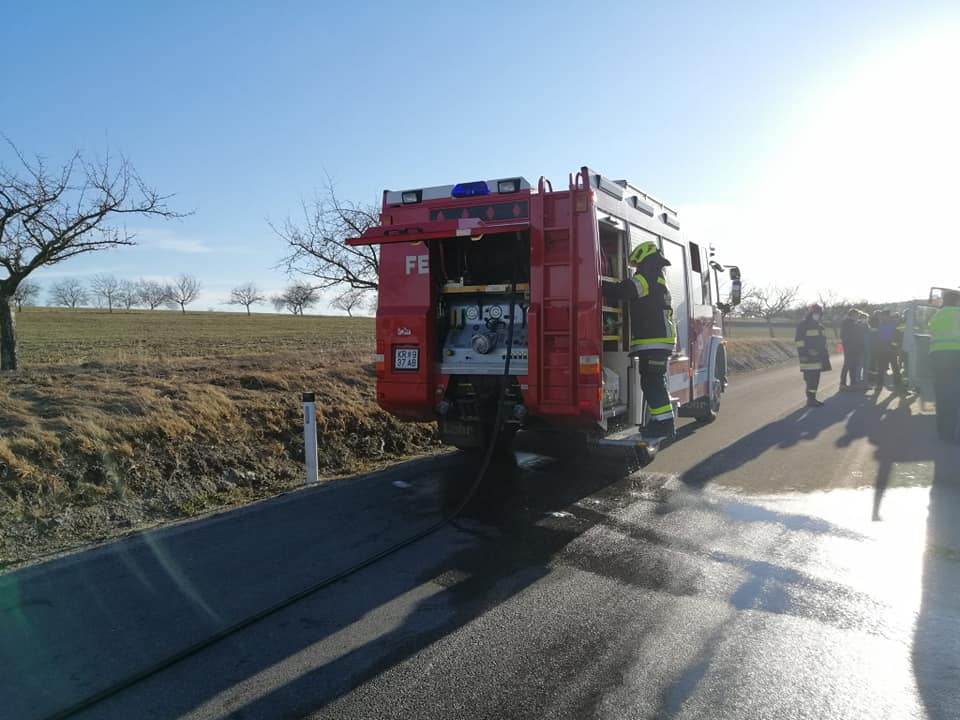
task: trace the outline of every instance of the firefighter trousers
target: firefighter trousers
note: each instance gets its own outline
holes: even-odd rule
[[[818,370],[803,370],[802,373],[806,386],[806,394],[808,399],[816,399],[816,396],[821,376],[821,370],[817,369]]]
[[[671,428],[674,420],[674,415],[666,378],[667,365],[670,355],[669,351],[650,350],[631,353],[639,359],[640,383],[649,411],[649,418],[651,422],[669,422]]]
[[[931,361],[933,366],[938,436],[946,442],[957,442],[960,438],[960,350],[942,350],[931,353]]]

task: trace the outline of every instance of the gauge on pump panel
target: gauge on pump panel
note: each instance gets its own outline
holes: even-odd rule
[[[501,307],[497,305],[494,305],[489,308],[489,314],[490,318],[494,319],[498,319],[502,317],[503,311]]]
[[[471,306],[466,309],[466,315],[467,319],[473,321],[477,320],[479,316],[479,312],[477,306]]]

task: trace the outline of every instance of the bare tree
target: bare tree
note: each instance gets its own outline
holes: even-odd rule
[[[15,327],[10,301],[18,286],[38,268],[53,265],[83,253],[134,244],[134,236],[123,227],[112,226],[109,221],[126,216],[154,216],[170,218],[178,215],[167,207],[168,198],[146,185],[126,158],[113,159],[108,153],[103,159],[88,162],[78,150],[60,170],[50,170],[42,156],[28,160],[11,141],[5,140],[14,157],[14,169],[0,164],[0,266],[7,274],[0,281],[0,370],[15,370],[18,363]]]
[[[259,304],[266,301],[266,297],[253,282],[249,282],[232,289],[227,304],[234,305],[240,305],[245,306],[248,316],[251,314],[251,306],[254,304]]]
[[[198,297],[201,287],[201,283],[196,277],[186,274],[181,274],[174,282],[167,286],[168,294],[168,304],[172,307],[180,306],[181,312],[185,314],[187,305],[193,303]]]
[[[108,311],[112,313],[114,304],[119,302],[121,293],[121,281],[112,274],[97,274],[91,280],[90,285],[92,294],[106,304]]]
[[[50,296],[51,304],[68,307],[74,309],[89,302],[89,294],[87,290],[80,281],[74,278],[65,278],[55,283],[51,288],[51,292]]]
[[[272,231],[286,243],[290,252],[280,263],[291,274],[305,275],[318,282],[314,286],[321,290],[339,285],[348,285],[351,289],[374,290],[378,289],[379,261],[379,247],[375,245],[352,247],[345,244],[346,239],[360,236],[367,229],[379,223],[379,209],[375,206],[339,200],[332,182],[328,176],[326,184],[310,203],[301,201],[303,218],[298,223],[288,217],[280,227],[270,223]]]
[[[345,311],[352,318],[352,312],[356,309],[363,306],[369,291],[358,289],[349,289],[337,296],[330,304],[333,308]]]
[[[137,283],[128,279],[120,280],[119,291],[117,299],[117,304],[121,306],[126,310],[130,310],[140,302],[139,292],[139,288]]]
[[[39,285],[32,281],[27,280],[20,283],[18,287],[14,290],[12,297],[18,312],[22,311],[24,305],[31,305],[36,301],[39,296],[41,289]]]
[[[751,288],[749,297],[743,296],[744,315],[762,318],[767,322],[769,333],[771,338],[775,337],[773,322],[776,318],[781,317],[796,301],[799,291],[799,286],[771,286],[764,288]]]
[[[272,298],[271,301],[278,312],[285,309],[296,315],[303,315],[305,309],[315,306],[319,301],[319,289],[305,284],[295,284],[286,288],[282,294]]]
[[[137,296],[139,304],[145,305],[151,310],[155,310],[162,305],[167,304],[170,299],[168,286],[155,280],[148,280],[140,279],[137,283]]]
[[[853,302],[840,296],[836,291],[831,289],[818,293],[818,303],[823,309],[823,324],[833,328],[835,337],[839,337],[841,324],[844,318],[850,309],[856,305]]]

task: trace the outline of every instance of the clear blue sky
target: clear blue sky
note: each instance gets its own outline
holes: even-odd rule
[[[213,306],[233,284],[252,279],[271,290],[284,285],[284,276],[270,269],[285,252],[265,221],[283,219],[330,174],[343,197],[376,203],[381,191],[512,174],[560,178],[585,163],[612,177],[625,177],[692,215],[694,225],[718,236],[755,281],[802,281],[807,295],[844,278],[819,276],[810,265],[784,273],[778,262],[821,224],[809,222],[799,238],[787,213],[799,178],[835,177],[831,152],[810,166],[805,142],[821,149],[826,136],[843,152],[849,143],[833,132],[854,110],[833,118],[823,110],[854,96],[858,108],[882,96],[870,86],[906,53],[918,67],[939,69],[957,54],[924,56],[928,36],[957,27],[957,2],[657,3],[625,2],[331,3],[305,2],[6,2],[0,8],[0,67],[4,68],[0,130],[25,151],[61,161],[75,148],[97,153],[108,146],[129,156],[144,178],[164,192],[176,192],[175,206],[196,214],[172,223],[134,222],[144,242],[141,247],[70,260],[44,276],[111,271],[129,277],[196,273],[207,287],[198,309]],[[871,147],[886,153],[884,136],[847,159],[848,167],[870,168]],[[840,294],[883,294],[890,286],[858,278]],[[841,205],[844,186],[836,179],[816,202]],[[852,213],[867,213],[879,199],[864,191]],[[917,292],[940,280],[920,273]],[[844,131],[859,138],[860,119]],[[847,233],[830,241],[856,243]],[[942,97],[936,85],[923,98]]]

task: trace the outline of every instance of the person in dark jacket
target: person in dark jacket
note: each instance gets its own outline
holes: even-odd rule
[[[862,382],[863,363],[865,348],[865,335],[860,325],[862,316],[860,311],[853,307],[847,314],[841,325],[841,342],[843,346],[844,358],[840,381],[840,389],[844,390],[851,386],[857,386]],[[849,386],[847,380],[849,374]]]
[[[814,304],[810,308],[805,318],[797,327],[795,336],[800,367],[806,385],[807,407],[819,407],[825,404],[816,397],[822,371],[832,370],[826,344],[825,329],[821,322],[823,310],[819,304]]]
[[[629,301],[630,338],[630,355],[639,357],[641,386],[648,408],[650,419],[643,434],[651,437],[672,438],[675,433],[675,418],[666,380],[667,364],[676,346],[676,333],[670,294],[663,270],[671,264],[662,254],[655,242],[647,241],[639,244],[629,255],[628,263],[636,268],[634,276],[619,283],[604,283],[604,293]]]
[[[889,310],[885,310],[881,313],[877,336],[877,347],[878,357],[877,364],[876,392],[878,396],[884,386],[888,367],[893,372],[896,390],[900,390],[903,386],[900,371],[900,366],[897,360],[898,349],[897,330],[899,321]]]
[[[866,365],[865,380],[869,386],[875,385],[878,373],[877,370],[881,348],[878,335],[878,331],[881,321],[881,312],[877,310],[872,312],[869,318],[867,329],[867,352],[868,362]]]

